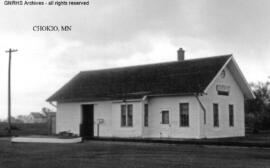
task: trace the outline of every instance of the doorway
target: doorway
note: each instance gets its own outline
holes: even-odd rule
[[[80,128],[80,136],[86,138],[93,138],[94,136],[94,105],[92,104],[88,104],[86,105],[82,105],[81,108],[82,118]]]

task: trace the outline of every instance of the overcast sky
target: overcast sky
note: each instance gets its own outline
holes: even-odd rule
[[[230,0],[222,1],[212,0],[90,0],[90,6],[84,7],[68,7],[8,6],[4,6],[2,0],[0,6],[0,110],[0,118],[7,117],[7,82],[8,56],[4,51],[11,47],[20,50],[13,54],[12,71],[12,115],[26,114],[36,111],[40,111],[42,107],[52,107],[44,101],[58,89],[80,71],[85,70],[143,64],[176,60],[176,50],[182,46],[186,51],[186,59],[227,54],[233,54],[241,69],[249,82],[266,81],[270,73],[270,17],[270,0]],[[36,25],[72,25],[72,32],[33,32],[32,27]]]

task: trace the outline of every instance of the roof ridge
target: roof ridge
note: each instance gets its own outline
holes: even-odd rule
[[[231,57],[234,55],[230,54],[223,54],[225,55],[209,56],[205,57],[197,58],[188,59],[183,61],[173,61],[163,62],[153,63],[137,65],[126,66],[118,67],[105,68],[101,69],[85,70],[79,72],[79,73],[96,72],[108,70],[113,70],[129,68],[134,68],[148,66],[161,65],[165,64],[180,63],[184,62],[197,61],[206,59],[210,59],[222,57]]]
[[[232,54],[224,54],[224,55],[210,56],[198,58],[194,58],[186,60],[184,60],[184,62],[191,61],[196,61],[204,59],[218,58],[223,57],[230,57],[234,55]]]

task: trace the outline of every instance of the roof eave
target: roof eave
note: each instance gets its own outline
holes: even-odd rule
[[[141,98],[121,98],[117,99],[111,98],[103,98],[87,99],[77,99],[63,100],[47,99],[47,102],[86,102],[103,101],[116,101],[125,99],[129,100],[130,99],[143,99],[145,96],[150,97],[164,97],[181,96],[192,96],[196,95],[205,94],[202,92],[192,92],[188,93],[180,93],[164,94],[150,94],[142,95]]]
[[[243,74],[238,65],[233,57],[232,56],[232,61],[236,68],[239,73],[239,74],[241,78],[244,82],[246,86],[247,89],[245,89],[246,91],[244,95],[245,95],[245,98],[250,99],[255,99],[256,97],[253,92],[251,88]]]

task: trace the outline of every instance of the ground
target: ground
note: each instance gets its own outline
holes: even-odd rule
[[[124,168],[140,168],[149,167],[162,168],[171,167],[188,168],[193,167],[200,168],[223,168],[227,167],[234,168],[266,168],[270,167],[270,132],[266,132],[247,136],[242,138],[229,138],[214,140],[200,140],[198,142],[214,143],[221,142],[228,145],[242,143],[251,143],[267,145],[268,148],[233,147],[201,145],[196,141],[196,145],[156,143],[130,142],[93,141],[87,141],[77,144],[51,144],[17,143],[10,143],[9,138],[2,136],[6,136],[6,124],[0,124],[0,149],[0,168],[62,168],[79,168],[92,167],[111,168],[115,167]],[[46,124],[18,124],[14,125],[19,129],[13,130],[14,135],[29,135],[34,134],[45,135],[49,133]]]
[[[114,167],[125,168],[137,168],[152,167],[159,168],[172,167],[187,168],[191,167],[212,168],[216,167],[221,168],[225,167],[236,168],[244,167],[247,168],[265,168],[270,166],[270,149],[264,148],[231,147],[215,146],[168,144],[132,142],[120,142],[98,141],[85,141],[84,143],[76,144],[46,144],[10,143],[7,138],[3,138],[0,141],[0,167],[3,168],[59,168],[76,168],[95,167],[110,168]]]

